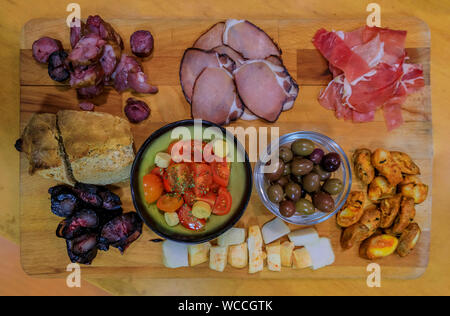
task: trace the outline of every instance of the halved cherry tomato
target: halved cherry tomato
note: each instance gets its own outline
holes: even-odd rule
[[[172,159],[179,163],[184,162],[203,162],[203,149],[206,143],[199,140],[178,140],[171,143],[166,151],[172,156]],[[190,151],[185,155],[185,150]]]
[[[200,196],[198,196],[194,199],[197,201],[203,201],[209,204],[211,207],[212,208],[214,207],[217,197],[217,195],[212,192],[208,192],[206,195]]]
[[[186,190],[183,196],[185,203],[192,207],[192,206],[195,202],[196,197],[195,196],[194,190],[188,190],[187,192]]]
[[[204,219],[200,219],[196,217],[192,214],[192,210],[191,207],[186,204],[185,204],[179,209],[178,214],[181,225],[191,230],[197,231],[203,229],[206,224],[206,220]]]
[[[218,193],[218,191],[221,187],[220,185],[213,181],[212,185],[210,187],[210,192],[212,192],[216,194]]]
[[[213,182],[212,172],[211,168],[208,164],[200,163],[192,163],[191,166],[192,173],[194,180],[194,191],[196,196],[199,197],[204,195],[208,193],[210,189],[210,187]]]
[[[167,212],[174,212],[176,211],[183,205],[184,201],[181,195],[180,195],[176,193],[169,193],[171,194],[166,194],[161,196],[157,201],[157,208],[162,211]]]
[[[211,165],[213,173],[213,178],[214,182],[223,187],[227,187],[228,185],[230,174],[230,166],[228,162],[224,161],[225,162],[212,162]]]
[[[152,173],[149,173],[143,177],[144,195],[145,199],[147,203],[152,203],[156,202],[163,192],[163,183],[160,177],[159,176]]]
[[[229,213],[231,209],[232,201],[232,197],[228,190],[226,188],[222,187],[218,190],[218,194],[212,213],[216,215],[225,215]]]
[[[181,194],[193,187],[193,182],[191,170],[188,164],[184,163],[178,163],[170,165],[166,170],[166,173],[164,177],[164,186],[168,192],[176,192]]]
[[[156,168],[152,169],[151,174],[154,174],[160,177],[162,177],[164,173],[164,168],[154,167]]]

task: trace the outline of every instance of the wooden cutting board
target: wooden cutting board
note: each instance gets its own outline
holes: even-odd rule
[[[429,198],[417,208],[417,221],[424,232],[413,254],[405,258],[394,255],[379,261],[383,278],[414,278],[420,276],[427,268],[430,242],[432,166],[433,156],[430,85],[430,33],[425,23],[415,18],[401,18],[389,19],[385,17],[383,21],[385,27],[408,30],[406,45],[410,63],[421,63],[424,67],[425,89],[408,97],[403,107],[404,125],[391,132],[387,132],[381,112],[376,113],[375,122],[359,124],[337,120],[332,112],[324,109],[317,102],[317,94],[329,81],[331,76],[327,69],[327,63],[313,47],[311,40],[317,29],[322,28],[349,31],[361,26],[366,22],[361,20],[251,20],[265,30],[282,48],[284,62],[292,76],[296,77],[300,87],[300,93],[293,109],[282,114],[276,123],[271,124],[260,121],[248,122],[240,120],[230,126],[280,127],[280,134],[301,130],[310,130],[326,134],[340,144],[349,157],[357,147],[375,148],[382,147],[392,150],[399,150],[410,154],[422,170],[421,180],[430,186]],[[355,278],[367,276],[366,268],[370,261],[362,259],[357,254],[358,248],[343,252],[339,244],[340,230],[333,219],[316,226],[320,235],[331,239],[336,256],[335,265],[316,271],[284,268],[280,273],[265,271],[250,276],[245,269],[240,270],[229,267],[222,273],[211,271],[206,263],[197,267],[172,270],[162,266],[161,244],[149,241],[157,236],[144,226],[143,234],[122,257],[116,249],[99,253],[91,266],[82,266],[82,273],[91,277],[140,276],[148,278],[315,278]],[[129,52],[129,36],[137,29],[149,29],[155,37],[155,49],[153,55],[142,63],[152,83],[160,87],[157,95],[137,95],[149,103],[152,111],[150,119],[132,127],[136,150],[151,133],[170,122],[190,118],[190,108],[183,96],[179,83],[178,75],[179,63],[184,50],[192,45],[195,39],[217,21],[209,19],[118,19],[109,21],[122,36]],[[56,182],[27,174],[28,164],[25,157],[21,155],[20,197],[21,213],[21,258],[23,269],[32,276],[61,277],[68,275],[65,268],[70,262],[66,254],[65,241],[55,237],[55,231],[60,219],[51,213],[48,189]],[[31,51],[32,42],[44,35],[56,38],[62,41],[65,48],[69,48],[69,31],[64,20],[37,19],[29,22],[24,26],[21,40],[20,81],[21,89],[20,122],[22,131],[33,112],[56,112],[63,109],[79,109],[75,91],[68,86],[56,83],[47,76],[47,67],[34,61]],[[122,107],[130,93],[120,94],[108,87],[105,93],[93,101],[98,105],[94,111],[106,112],[123,117]],[[260,201],[254,189],[250,203],[243,217],[237,226],[242,227],[257,223],[261,226],[273,217]],[[133,210],[128,182],[113,187],[123,200],[125,211]],[[354,179],[353,189],[361,189],[360,183]]]

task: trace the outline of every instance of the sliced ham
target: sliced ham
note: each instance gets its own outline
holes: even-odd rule
[[[224,30],[225,28],[225,23],[223,22],[218,22],[220,23],[215,24],[197,39],[193,46],[194,48],[198,48],[204,50],[210,50],[216,47],[224,45],[223,44],[222,39]]]
[[[382,107],[388,131],[396,128],[402,124],[401,105],[405,100],[408,94],[418,90],[424,86],[423,72],[420,65],[409,64],[405,63],[406,57],[405,44],[406,32],[367,26],[351,32],[328,32],[322,29],[317,32],[313,40],[315,45],[330,63],[329,68],[334,78],[324,90],[319,94],[319,103],[326,108],[335,111],[336,117],[355,122],[368,122],[374,119],[375,111]]]
[[[230,47],[225,45],[219,45],[221,46],[213,47],[215,48],[211,49],[219,54],[226,55],[236,64],[236,68],[237,67],[243,64],[245,60],[243,56],[239,53]]]
[[[266,60],[252,60],[246,62],[234,71],[235,80],[237,89],[242,101],[251,113],[270,122],[276,121],[286,103],[291,102],[285,87],[286,77],[282,77],[278,74],[284,73],[285,69]]]
[[[206,68],[224,68],[231,72],[234,68],[234,63],[231,59],[224,55],[219,55],[218,53],[211,51],[205,51],[195,48],[188,48],[184,54],[180,66],[180,82],[185,97],[188,102],[191,103],[194,84],[201,72]]]
[[[229,46],[241,54],[245,59],[263,59],[272,55],[279,56],[281,55],[281,51],[271,38],[262,30],[248,21],[244,20],[237,20],[231,19],[226,21],[225,29],[223,33],[223,43],[228,46]]]
[[[224,68],[205,68],[196,80],[192,97],[192,114],[193,118],[197,118],[213,122],[220,125],[229,123],[230,121],[238,119],[243,114],[243,107],[237,94],[235,85],[233,80],[233,76]]]

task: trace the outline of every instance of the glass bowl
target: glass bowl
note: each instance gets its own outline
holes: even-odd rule
[[[308,226],[314,225],[325,221],[337,213],[342,207],[346,201],[350,192],[352,184],[352,177],[350,164],[348,158],[342,148],[332,139],[322,134],[309,131],[299,131],[281,136],[278,141],[271,144],[260,156],[255,166],[254,173],[254,178],[255,186],[261,200],[268,210],[280,218],[289,223],[297,225]],[[321,148],[325,153],[334,152],[340,155],[341,161],[341,165],[339,169],[332,173],[332,177],[340,179],[343,184],[343,190],[338,195],[334,195],[335,207],[333,211],[328,213],[317,210],[314,214],[308,215],[303,215],[296,213],[290,217],[285,217],[280,214],[278,204],[272,202],[268,199],[267,190],[269,186],[269,182],[266,178],[262,170],[266,163],[269,159],[271,152],[280,146],[289,144],[299,139],[308,139],[314,142],[317,148]]]

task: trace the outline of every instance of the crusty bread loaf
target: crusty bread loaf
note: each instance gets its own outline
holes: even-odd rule
[[[74,184],[74,180],[71,175],[70,170],[63,159],[64,155],[59,140],[59,134],[56,123],[56,114],[44,113],[42,114],[34,114],[22,134],[22,150],[26,155],[29,161],[29,173],[34,174],[36,173],[44,177],[69,184]]]
[[[124,119],[105,113],[74,111],[66,110],[57,112],[57,120],[59,129],[67,160],[70,165],[72,172],[74,178],[79,182],[101,185],[110,184],[120,182],[129,178],[132,164],[134,160],[133,139],[129,123]]]

